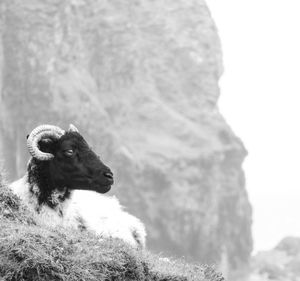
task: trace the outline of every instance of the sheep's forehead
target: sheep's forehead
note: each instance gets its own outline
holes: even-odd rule
[[[74,148],[74,147],[81,148],[88,148],[88,145],[84,139],[80,134],[75,132],[70,132],[72,133],[67,133],[63,136],[61,138],[59,141],[59,143],[60,147],[64,150]]]

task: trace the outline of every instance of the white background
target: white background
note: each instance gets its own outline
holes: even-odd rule
[[[220,82],[221,94],[219,105],[221,111],[236,134],[241,137],[249,153],[244,165],[247,181],[247,188],[254,211],[254,219],[253,230],[255,251],[272,248],[286,235],[300,236],[300,76],[300,0],[207,0],[210,10],[218,28],[223,50],[225,72]]]

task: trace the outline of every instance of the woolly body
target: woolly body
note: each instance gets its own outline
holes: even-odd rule
[[[68,198],[61,202],[60,198],[64,197],[64,191],[54,191],[52,194],[52,200],[56,207],[52,208],[45,204],[39,205],[36,194],[40,191],[37,186],[29,186],[27,174],[24,177],[14,182],[10,186],[14,193],[18,195],[25,204],[36,213],[38,214],[37,218],[41,223],[53,226],[62,226],[91,231],[104,238],[110,237],[122,239],[124,241],[135,247],[145,247],[145,239],[146,233],[143,223],[138,219],[123,210],[117,198],[100,194],[94,191],[76,190],[71,191]]]

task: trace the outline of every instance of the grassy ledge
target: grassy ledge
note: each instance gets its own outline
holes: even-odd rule
[[[7,187],[0,181],[0,280],[21,281],[50,280],[66,280],[70,281],[77,280],[108,280],[132,280],[177,281],[191,280],[208,281],[220,281],[224,280],[222,276],[214,271],[211,267],[202,265],[191,265],[182,261],[165,259],[145,251],[136,251],[118,239],[109,239],[101,240],[91,233],[59,228],[52,228],[38,224],[35,220],[33,215]]]

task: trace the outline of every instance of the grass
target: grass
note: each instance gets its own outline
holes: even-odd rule
[[[108,239],[100,241],[95,235],[89,233],[60,228],[51,228],[37,223],[34,218],[35,217],[5,185],[0,182],[0,280],[15,281],[28,281],[45,280],[49,281],[98,280],[108,281],[129,280],[178,281],[192,280],[207,281],[220,281],[225,280],[209,266],[187,264],[183,261],[165,259],[146,251],[139,251],[135,250],[118,239]]]

